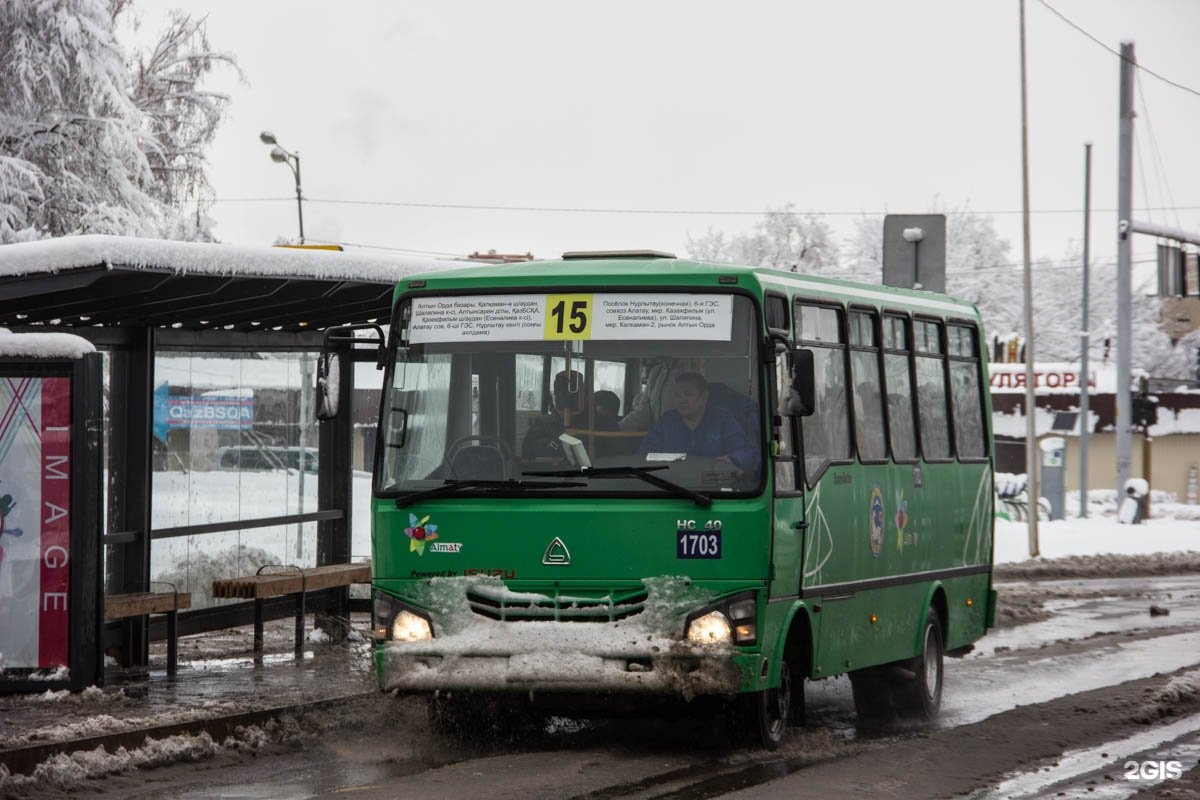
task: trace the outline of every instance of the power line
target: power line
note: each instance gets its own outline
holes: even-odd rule
[[[533,212],[542,213],[707,216],[744,216],[765,217],[792,214],[804,217],[827,217],[880,216],[890,212],[869,210],[788,211],[721,209],[667,209],[533,206],[515,206],[490,204],[436,203],[399,201],[341,199],[304,197],[306,202],[319,204],[419,208],[450,210]],[[998,216],[1022,214],[1020,209],[1006,210],[950,210],[939,212],[948,216]],[[294,197],[274,197],[270,198],[219,198],[214,202],[255,202],[294,201]],[[1081,214],[1083,209],[1064,208],[1060,209],[1033,209],[1032,214]],[[1142,211],[1200,211],[1200,205],[1146,208]],[[1116,208],[1094,208],[1092,213],[1116,213]]]
[[[1114,49],[1086,30],[1068,18],[1045,0],[1038,0],[1040,4],[1064,22],[1107,51],[1124,60],[1124,56],[1119,51]],[[1167,84],[1200,97],[1200,91],[1170,79],[1140,64],[1133,62],[1135,68],[1148,74]]]

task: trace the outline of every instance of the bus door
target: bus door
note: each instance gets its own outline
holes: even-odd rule
[[[790,380],[787,351],[782,349],[776,352],[770,390],[773,402],[770,407],[771,425],[768,430],[774,441],[773,478],[773,510],[771,579],[769,593],[770,598],[793,600],[800,592],[805,536],[804,494],[799,479],[800,473],[796,435],[797,419],[784,413]]]
[[[800,427],[801,458],[807,495],[805,499],[805,541],[801,581],[802,593],[812,608],[817,677],[844,671],[858,649],[861,627],[853,623],[862,600],[850,585],[871,568],[872,554],[882,533],[882,491],[855,462],[852,446],[845,310],[831,304],[796,304],[797,347],[812,352],[814,380],[814,414],[804,417]]]

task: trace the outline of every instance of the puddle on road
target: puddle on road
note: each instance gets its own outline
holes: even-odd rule
[[[1162,778],[1153,779],[1125,780],[1125,761],[1180,761],[1184,770],[1191,768],[1200,752],[1200,713],[1159,728],[1085,749],[1070,751],[1062,755],[1054,766],[1037,770],[1011,774],[992,789],[972,796],[972,800],[1019,800],[1023,798],[1048,796],[1063,791],[1075,797],[1080,789],[1090,797],[1115,799],[1127,797],[1166,781]],[[1105,781],[1104,775],[1116,771],[1121,777],[1115,782]]]

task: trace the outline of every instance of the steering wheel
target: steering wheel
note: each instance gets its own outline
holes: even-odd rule
[[[487,446],[494,447],[501,455],[504,478],[508,477],[511,466],[516,460],[515,454],[510,445],[500,437],[492,435],[466,435],[455,440],[447,447],[444,462],[444,473],[447,477],[451,477],[449,473],[455,457],[468,446]]]

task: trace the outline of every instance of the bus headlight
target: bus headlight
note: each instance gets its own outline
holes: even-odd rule
[[[732,596],[708,608],[694,613],[687,621],[685,628],[685,636],[688,641],[698,644],[720,644],[753,645],[757,643],[757,601],[755,592],[749,591]]]
[[[686,638],[693,643],[705,645],[730,643],[732,636],[732,629],[729,619],[720,611],[714,610],[690,620],[687,627]]]
[[[414,642],[432,638],[432,630],[428,620],[404,608],[396,614],[392,621],[391,628],[391,639],[400,642]]]
[[[402,602],[398,598],[377,589],[374,593],[374,609],[373,620],[374,634],[377,641],[392,640],[402,642],[414,642],[433,638],[431,621],[425,613]]]

